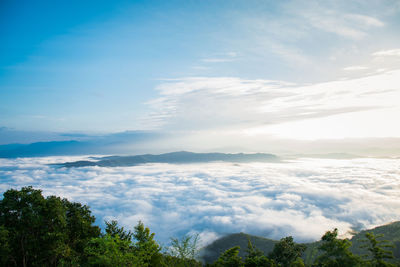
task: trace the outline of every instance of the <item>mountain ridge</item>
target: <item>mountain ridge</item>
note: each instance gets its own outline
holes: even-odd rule
[[[254,153],[250,154],[240,153],[233,154],[223,153],[199,153],[184,151],[180,151],[176,152],[173,152],[155,155],[153,154],[148,154],[129,156],[109,156],[101,158],[96,158],[98,161],[89,161],[89,160],[69,162],[54,164],[63,167],[84,167],[88,166],[111,167],[126,167],[149,163],[171,163],[175,164],[196,163],[214,162],[218,161],[239,163],[248,162],[277,162],[280,160],[276,155],[264,153]]]

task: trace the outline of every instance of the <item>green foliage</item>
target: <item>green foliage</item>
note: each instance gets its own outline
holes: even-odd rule
[[[31,187],[25,187],[20,190],[8,190],[0,202],[0,266],[138,266],[142,267],[151,266],[202,266],[194,259],[196,242],[184,239],[183,246],[189,253],[182,259],[169,255],[164,255],[160,253],[161,248],[154,239],[154,235],[141,221],[134,227],[134,232],[126,231],[123,227],[119,227],[116,221],[106,222],[106,234],[101,235],[99,227],[93,225],[95,218],[91,213],[88,207],[79,203],[73,203],[55,196],[43,197],[41,190],[36,190]]]
[[[274,260],[281,266],[290,266],[296,261],[298,262],[297,258],[300,258],[302,254],[305,250],[306,246],[302,244],[296,244],[291,236],[283,238],[282,238],[279,242],[275,244],[274,248],[270,254],[269,253],[269,258],[273,259]]]
[[[0,262],[1,266],[6,266],[7,264],[7,260],[11,252],[11,249],[9,243],[9,233],[4,226],[0,226]]]
[[[182,259],[168,254],[164,254],[163,257],[161,264],[158,266],[179,267],[201,267],[203,266],[202,263],[193,259]]]
[[[275,260],[264,255],[264,253],[255,247],[253,245],[250,239],[248,239],[248,243],[247,254],[243,262],[241,257],[238,256],[240,248],[239,246],[232,247],[221,254],[219,258],[212,264],[207,266],[218,267],[233,266],[237,267],[241,266],[246,267],[276,267],[280,266],[287,267],[303,267],[305,266],[303,261],[300,257],[306,246],[294,243],[292,237],[283,238],[283,239],[275,245],[273,252],[269,254],[280,260],[279,262],[275,261]]]
[[[109,222],[105,221],[106,226],[106,230],[105,228],[106,233],[113,237],[119,236],[118,237],[122,240],[131,241],[133,236],[133,234],[129,229],[128,231],[123,228],[125,227],[120,227],[118,226],[118,222],[115,220],[113,220]]]
[[[371,252],[372,256],[368,261],[367,259],[366,264],[373,266],[384,267],[396,266],[394,264],[386,262],[385,259],[394,259],[393,252],[384,248],[394,248],[394,245],[388,243],[390,242],[386,240],[377,240],[377,238],[379,238],[383,237],[383,234],[377,235],[375,236],[372,232],[368,232],[365,234],[366,240],[363,240],[365,244],[360,247],[364,248],[368,248],[366,249]]]
[[[238,246],[245,249],[248,245],[248,240],[250,239],[252,244],[256,247],[266,255],[271,252],[277,242],[277,241],[261,237],[251,235],[243,233],[236,233],[234,234],[227,235],[215,241],[204,248],[202,248],[202,257],[206,262],[210,263],[216,261],[221,254],[228,249],[234,246]],[[239,256],[245,259],[246,255],[246,250],[239,250]]]
[[[366,233],[372,233],[376,236],[383,235],[385,240],[387,240],[397,248],[390,247],[386,247],[383,249],[393,252],[394,259],[387,259],[386,261],[394,263],[400,259],[400,221],[394,222],[386,225],[375,227],[377,228],[362,231],[356,235],[351,239],[352,245],[351,250],[354,254],[361,255],[368,255],[369,259],[372,257],[372,253],[367,249],[369,248],[365,244],[369,242],[366,238]],[[379,236],[376,240],[380,240]]]
[[[240,248],[238,245],[227,250],[223,253],[220,256],[211,266],[216,267],[240,267],[244,266],[244,264],[241,257],[238,256]]]
[[[92,239],[100,236],[100,229],[98,226],[94,226],[95,221],[95,217],[91,215],[89,207],[80,203],[73,202],[63,199],[62,201],[64,206],[66,207],[66,217],[67,227],[65,230],[68,237],[66,242],[70,250],[70,255],[65,260],[71,264],[79,260],[88,242]]]
[[[340,267],[352,267],[361,266],[361,259],[357,256],[352,253],[349,249],[351,245],[350,241],[346,239],[337,239],[338,231],[339,230],[335,229],[331,232],[331,231],[326,232],[322,238],[322,243],[319,248],[324,253],[318,257],[316,261],[315,266]]]
[[[85,249],[85,255],[87,256],[87,260],[86,264],[89,266],[109,267],[118,266],[116,267],[131,266],[139,266],[138,259],[130,247],[130,241],[122,239],[117,235],[113,236],[107,234],[102,237],[93,238]]]
[[[261,251],[252,245],[250,238],[248,241],[248,246],[247,251],[246,249],[247,254],[245,258],[244,265],[246,267],[274,267],[276,266],[275,262],[264,255],[262,251]]]
[[[171,238],[171,242],[170,253],[171,255],[184,260],[189,259],[195,259],[197,256],[198,246],[199,236],[198,234],[196,235],[186,235],[181,238],[182,239],[175,238]]]
[[[75,257],[83,252],[83,248],[90,239],[99,235],[100,229],[92,225],[94,218],[87,207],[77,203],[72,203],[54,196],[43,197],[40,190],[36,190],[31,187],[24,187],[20,191],[11,189],[4,193],[4,197],[0,202],[0,222],[2,238],[7,237],[6,245],[2,245],[1,252],[8,251],[8,254],[2,257],[2,261],[9,265],[26,266],[54,266],[62,262],[74,261]]]
[[[305,265],[302,258],[298,257],[295,261],[292,262],[290,266],[293,267],[305,267]]]
[[[66,226],[65,215],[65,208],[63,207],[60,199],[55,197],[49,197],[47,201],[41,194],[41,190],[34,190],[30,187],[24,188],[20,191],[10,190],[4,193],[4,197],[0,204],[0,225],[5,228],[8,233],[10,249],[10,254],[8,257],[8,262],[12,262],[24,266],[39,266],[43,264],[53,265],[64,253],[68,253],[63,241],[66,237],[63,230]]]
[[[85,255],[87,259],[85,265],[92,266],[100,266],[104,267],[113,266],[137,266],[144,267],[148,266],[183,267],[199,267],[203,264],[193,259],[176,257],[172,255],[164,254],[160,253],[161,248],[158,243],[154,240],[154,233],[151,233],[149,228],[145,227],[143,223],[139,221],[134,228],[134,232],[126,231],[123,227],[119,227],[117,221],[106,222],[106,234],[101,237],[94,238],[89,242],[88,246],[85,250]],[[123,235],[122,239],[119,234]]]
[[[137,225],[134,227],[134,231],[133,236],[136,242],[133,246],[133,250],[140,260],[140,266],[146,267],[147,266],[155,266],[159,265],[162,260],[161,248],[158,243],[154,239],[154,233],[150,233],[150,229],[144,226],[144,225],[140,220]]]

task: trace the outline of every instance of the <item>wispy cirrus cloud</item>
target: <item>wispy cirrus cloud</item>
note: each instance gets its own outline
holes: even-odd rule
[[[400,49],[391,49],[389,50],[384,50],[378,51],[373,53],[372,55],[378,57],[395,57],[400,56]]]
[[[369,35],[371,30],[375,28],[380,28],[385,26],[385,22],[375,15],[371,15],[371,9],[374,5],[370,2],[366,1],[363,7],[350,4],[348,2],[340,1],[334,3],[329,1],[325,2],[309,1],[305,3],[302,1],[293,1],[285,7],[288,11],[299,19],[302,19],[301,23],[324,32],[336,34],[338,36],[355,40],[359,40]]]
[[[330,11],[326,11],[321,14],[308,15],[307,18],[312,26],[321,30],[324,31],[336,34],[340,36],[356,40],[364,38],[368,35],[368,29],[376,27],[380,27],[384,26],[384,23],[376,18],[359,14],[342,14]]]
[[[368,70],[369,68],[370,67],[362,66],[349,66],[344,68],[343,69],[343,70],[348,71],[355,71]]]
[[[360,27],[382,27],[386,24],[385,23],[378,19],[374,17],[369,16],[360,14],[345,14],[344,17],[348,19],[348,20],[360,25]]]
[[[328,82],[310,85],[297,85],[281,81],[240,79],[235,77],[194,77],[165,81],[156,88],[161,96],[147,103],[154,110],[149,118],[164,129],[187,130],[194,130],[243,129],[320,118],[325,118],[337,115],[379,110],[393,114],[399,113],[396,100],[400,97],[400,90],[398,86],[400,74],[400,70],[393,70],[365,77]],[[397,136],[399,131],[395,130],[392,135]],[[388,115],[387,120],[392,117]]]

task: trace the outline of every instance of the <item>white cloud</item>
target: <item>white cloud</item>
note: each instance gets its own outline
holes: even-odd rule
[[[345,14],[344,17],[353,22],[365,27],[381,27],[385,25],[383,22],[376,18],[369,16],[358,14]]]
[[[351,66],[343,68],[343,70],[348,71],[354,71],[365,70],[369,69],[368,67],[364,66]]]
[[[400,49],[393,49],[389,50],[384,50],[378,51],[372,54],[374,56],[380,57],[384,57],[388,56],[389,57],[393,57],[400,56]]]
[[[342,22],[338,22],[337,18],[332,18],[315,17],[311,20],[311,24],[315,27],[321,30],[328,32],[334,33],[341,36],[353,39],[361,39],[366,36],[366,32],[356,28],[354,28]]]
[[[159,126],[166,130],[198,131],[203,130],[213,131],[228,130],[244,131],[248,134],[256,133],[265,134],[278,134],[275,130],[268,131],[268,126],[286,123],[294,123],[289,133],[291,138],[310,139],[356,137],[363,133],[362,137],[384,137],[393,137],[400,136],[400,128],[396,122],[400,112],[397,101],[400,97],[400,70],[391,70],[364,77],[307,85],[296,85],[280,81],[242,79],[234,77],[199,77],[185,78],[167,81],[161,84],[156,89],[160,92],[160,97],[148,103],[154,112],[149,117],[149,121],[158,120]],[[335,129],[335,135],[322,133],[320,125],[325,125],[332,121],[333,116],[345,116],[344,121],[359,120],[359,113],[362,118],[367,118],[368,123],[359,124],[355,123],[346,128],[340,127],[340,121],[336,120],[330,127]],[[300,129],[302,134],[296,137],[295,123],[306,121],[309,125]],[[352,70],[362,68],[353,66]],[[379,130],[375,125],[383,126]],[[320,119],[314,122],[310,119]],[[288,137],[284,131],[283,136]]]
[[[221,235],[240,231],[277,239],[292,234],[298,241],[318,240],[325,231],[337,226],[343,234],[352,227],[367,228],[400,219],[400,199],[398,193],[400,189],[400,173],[398,169],[399,159],[377,159],[331,160],[302,159],[285,163],[253,163],[241,164],[219,163],[179,165],[165,164],[153,164],[131,167],[102,168],[98,167],[74,168],[56,168],[46,165],[50,163],[77,160],[78,158],[47,157],[49,158],[10,159],[0,159],[1,193],[10,188],[18,188],[29,185],[42,189],[45,195],[53,194],[90,205],[100,225],[104,219],[117,219],[126,227],[131,228],[141,219],[156,235],[157,239],[166,244],[171,236],[177,236],[189,233],[199,233],[203,239],[203,244],[211,241]]]
[[[358,40],[363,38],[369,35],[371,29],[381,27],[382,27],[386,24],[377,18],[362,14],[346,12],[346,9],[330,6],[330,4],[320,3],[322,4],[316,4],[309,1],[312,3],[303,4],[299,6],[292,7],[291,12],[297,16],[301,17],[313,27],[320,30],[338,35],[349,39]]]

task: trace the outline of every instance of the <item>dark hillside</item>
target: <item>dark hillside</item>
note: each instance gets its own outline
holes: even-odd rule
[[[239,254],[242,258],[246,253],[247,246],[249,237],[253,244],[267,255],[271,252],[274,246],[278,241],[262,237],[254,236],[243,233],[237,234],[230,234],[219,239],[202,249],[203,260],[207,263],[215,261],[221,253],[230,248],[236,246],[240,246],[240,252]],[[371,232],[376,235],[381,234],[385,235],[381,239],[390,241],[396,246],[392,250],[396,259],[400,261],[400,221],[362,231],[353,236],[351,240],[352,244],[351,251],[358,255],[368,254],[368,250],[359,247],[364,243],[360,240],[366,240],[365,235],[367,232]],[[304,262],[307,264],[311,264],[319,255],[318,248],[321,242],[318,241],[306,244],[307,248],[303,256]]]
[[[351,249],[353,253],[359,254],[359,255],[369,253],[364,249],[358,248],[363,244],[362,240],[365,239],[365,234],[368,232],[372,232],[375,236],[381,234],[385,235],[381,238],[378,238],[378,240],[388,240],[393,243],[397,247],[393,251],[395,257],[400,259],[400,221],[392,223],[374,228],[370,230],[366,230],[362,231],[356,235],[351,239],[352,244],[353,244]]]
[[[91,166],[110,167],[133,166],[149,163],[171,163],[176,164],[195,163],[216,162],[214,161],[233,162],[237,163],[244,162],[274,162],[279,161],[278,157],[272,154],[259,153],[249,154],[237,153],[239,154],[213,153],[197,153],[182,151],[180,152],[175,152],[156,155],[149,154],[130,156],[116,156],[100,158],[96,161],[85,161],[69,162],[58,164],[63,167],[78,167]]]
[[[249,238],[253,245],[262,251],[267,254],[272,250],[274,246],[277,241],[262,237],[247,234],[243,233],[238,233],[234,234],[231,234],[218,239],[212,243],[201,250],[201,254],[204,261],[208,263],[215,261],[219,256],[222,253],[226,250],[234,246],[240,246],[239,256],[243,257],[246,255],[246,251]]]

